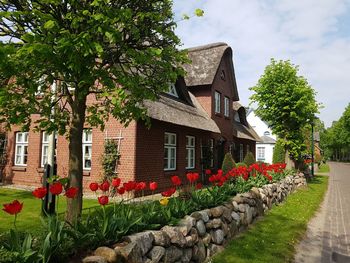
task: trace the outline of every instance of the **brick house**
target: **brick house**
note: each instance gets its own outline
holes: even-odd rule
[[[112,118],[106,123],[104,132],[97,128],[90,129],[85,127],[83,138],[84,182],[85,188],[91,181],[100,181],[103,174],[101,160],[104,150],[104,141],[111,138],[117,140],[120,154],[117,169],[118,176],[123,180],[149,181],[153,180],[158,182],[160,191],[170,186],[170,176],[175,174],[183,177],[186,172],[200,172],[204,177],[204,168],[218,169],[221,165],[225,153],[230,151],[237,157],[237,152],[243,156],[250,150],[255,154],[255,138],[241,108],[235,109],[232,105],[239,100],[232,58],[232,50],[226,43],[217,43],[208,45],[189,49],[189,54],[192,64],[184,66],[187,73],[186,78],[179,78],[174,85],[170,85],[169,92],[161,95],[157,102],[145,101],[144,105],[152,122],[150,129],[141,121],[133,122],[126,128],[116,120]],[[44,163],[47,158],[48,143],[45,131],[39,132],[20,132],[19,127],[13,127],[11,131],[7,133],[7,163],[4,169],[3,180],[8,183],[37,186],[41,184]],[[68,159],[68,143],[64,136],[57,136],[56,143],[57,174],[61,176],[67,175]],[[32,115],[33,121],[40,116]]]

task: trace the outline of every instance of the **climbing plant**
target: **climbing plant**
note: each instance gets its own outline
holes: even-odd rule
[[[113,177],[115,174],[117,163],[120,157],[120,155],[118,151],[118,146],[116,142],[114,140],[108,139],[109,140],[105,140],[104,148],[104,152],[102,160],[102,164],[104,172],[104,175],[105,179]]]

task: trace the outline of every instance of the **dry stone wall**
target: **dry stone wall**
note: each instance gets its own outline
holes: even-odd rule
[[[178,226],[165,226],[161,229],[157,231],[146,231],[128,236],[124,237],[122,242],[115,244],[113,248],[105,247],[100,247],[96,249],[93,256],[86,257],[83,261],[85,263],[114,263],[118,262],[139,263],[155,263],[162,262],[166,263],[181,262],[203,262],[214,254],[223,250],[225,245],[238,233],[244,231],[248,225],[253,223],[257,217],[261,216],[275,204],[281,203],[287,196],[297,188],[306,185],[305,177],[301,173],[294,176],[289,176],[277,183],[269,184],[259,188],[254,187],[248,192],[234,196],[230,201],[220,206],[195,212],[181,220]]]

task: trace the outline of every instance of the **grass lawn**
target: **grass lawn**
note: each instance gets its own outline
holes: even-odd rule
[[[321,173],[326,173],[330,172],[330,169],[328,164],[326,163],[325,165],[323,162],[319,168],[318,172]]]
[[[19,230],[28,231],[34,233],[39,232],[42,225],[40,218],[41,205],[41,201],[32,196],[32,193],[27,191],[0,188],[0,205],[2,210],[4,203],[9,203],[16,199],[24,203],[22,211],[18,214],[17,219],[16,225]],[[8,214],[1,210],[0,213],[0,234],[8,230],[13,227],[14,216]],[[90,207],[99,206],[97,200],[93,200],[85,199],[83,202],[84,210]],[[61,196],[59,202],[59,213],[64,213],[66,206],[66,198],[63,196]]]
[[[213,262],[219,263],[224,262],[233,262],[238,263],[245,262],[249,263],[268,262],[292,262],[294,257],[295,249],[294,247],[303,236],[307,228],[307,223],[315,213],[323,199],[328,183],[328,177],[322,176],[316,176],[309,184],[307,189],[301,189],[287,198],[286,202],[275,207],[266,214],[264,218],[252,225],[250,229],[230,242],[224,251],[213,258]]]

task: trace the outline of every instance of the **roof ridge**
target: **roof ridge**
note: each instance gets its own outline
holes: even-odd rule
[[[204,50],[218,47],[222,46],[226,46],[229,47],[227,43],[223,42],[215,42],[217,43],[212,43],[208,44],[195,47],[188,48],[187,50],[188,52],[192,52]]]

